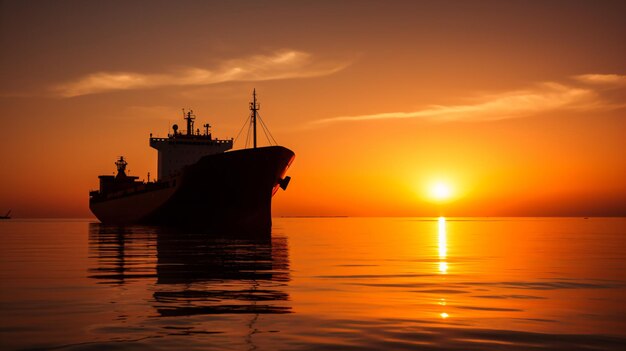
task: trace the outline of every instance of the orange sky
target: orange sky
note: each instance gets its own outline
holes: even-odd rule
[[[313,2],[201,1],[3,1],[0,5],[0,156],[3,162],[0,175],[0,213],[12,208],[16,217],[89,217],[88,190],[97,188],[97,175],[113,173],[115,156],[126,155],[132,175],[156,174],[156,151],[148,147],[148,134],[166,135],[168,126],[180,119],[180,108],[194,108],[200,123],[211,122],[215,137],[234,138],[248,114],[247,105],[252,88],[256,87],[261,103],[261,115],[279,143],[294,150],[297,156],[289,173],[293,178],[288,190],[275,196],[273,215],[448,216],[523,215],[626,215],[626,16],[624,1],[575,2],[571,1],[520,2],[512,1],[317,1]],[[428,183],[444,181],[454,190],[452,200],[436,204],[427,197]]]

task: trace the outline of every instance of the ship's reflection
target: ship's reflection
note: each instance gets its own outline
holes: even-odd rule
[[[90,269],[90,277],[106,284],[120,285],[140,279],[154,280],[154,291],[151,302],[160,316],[185,316],[201,314],[247,313],[255,314],[270,313],[290,313],[292,308],[287,304],[289,298],[285,288],[290,279],[287,238],[282,236],[265,237],[261,239],[239,238],[220,238],[153,227],[115,227],[92,223],[89,228],[90,255],[97,260],[97,267]]]

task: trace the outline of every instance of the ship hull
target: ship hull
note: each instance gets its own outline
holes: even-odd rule
[[[157,225],[194,228],[214,232],[246,232],[269,233],[271,229],[271,200],[294,157],[294,152],[279,145],[252,149],[237,150],[204,157],[194,164],[184,167],[179,175],[169,179],[166,187],[108,199],[90,199],[90,209],[102,223],[123,225],[134,224]]]

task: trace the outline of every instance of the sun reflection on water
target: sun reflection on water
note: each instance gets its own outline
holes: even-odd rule
[[[441,274],[447,274],[448,266],[446,261],[447,255],[447,240],[446,225],[446,221],[444,217],[440,217],[438,220],[438,242],[439,264],[439,270]]]
[[[448,265],[446,260],[447,256],[447,241],[446,222],[445,217],[439,217],[438,222],[438,254],[439,258],[438,267],[439,273],[443,275],[447,274],[448,269]],[[450,315],[444,311],[438,315],[443,319],[447,319]],[[441,298],[438,304],[445,307],[447,303],[445,298]]]
[[[443,261],[442,261],[440,262],[439,263],[439,270],[440,274],[446,274],[448,269],[448,265],[447,262]]]

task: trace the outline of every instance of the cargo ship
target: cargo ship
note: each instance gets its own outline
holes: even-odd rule
[[[116,160],[117,175],[99,175],[99,190],[90,191],[89,206],[94,215],[104,224],[126,225],[133,224],[185,227],[220,233],[270,233],[272,224],[271,211],[271,200],[279,188],[286,190],[291,178],[285,175],[295,156],[294,152],[285,147],[276,145],[257,147],[257,122],[260,118],[256,90],[250,103],[249,127],[252,131],[252,147],[232,151],[234,139],[213,139],[209,124],[204,124],[203,133],[198,127],[194,132],[195,116],[192,111],[183,112],[187,130],[181,131],[175,123],[166,138],[150,137],[150,146],[158,151],[157,178],[153,180],[141,181],[137,177],[126,174],[127,161],[122,155]],[[260,125],[265,129],[265,124],[260,119]]]

